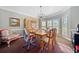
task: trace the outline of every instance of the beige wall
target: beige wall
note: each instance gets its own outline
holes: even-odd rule
[[[0,28],[10,28],[9,23],[9,18],[12,17],[19,18],[20,20],[20,26],[18,27],[12,27],[14,28],[18,28],[23,29],[24,25],[23,21],[25,17],[26,17],[28,16],[18,14],[13,12],[7,11],[0,9]]]
[[[72,7],[71,10],[71,16],[70,14],[71,18],[72,24],[72,29],[76,28],[76,25],[79,24],[79,6],[74,6],[76,7]]]

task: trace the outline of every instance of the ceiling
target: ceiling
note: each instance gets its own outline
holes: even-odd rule
[[[37,17],[40,15],[40,6],[0,6],[0,9],[2,9],[13,12],[21,14],[28,16]],[[41,9],[41,10],[44,15],[48,15],[58,13],[56,12],[64,11],[70,8],[70,6],[43,6]]]

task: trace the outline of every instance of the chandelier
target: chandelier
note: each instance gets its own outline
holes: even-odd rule
[[[43,6],[40,6],[40,10],[39,19],[42,20],[46,17],[45,16],[43,12]]]

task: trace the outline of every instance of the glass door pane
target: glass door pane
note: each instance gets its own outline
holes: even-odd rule
[[[46,31],[46,21],[41,21],[41,29],[45,29]]]
[[[67,36],[67,26],[68,22],[67,24],[67,18],[65,16],[62,21],[62,34],[63,36]]]
[[[53,28],[52,24],[52,20],[48,20],[47,23],[47,27],[48,29]]]
[[[70,25],[68,21],[68,17],[69,16],[65,15],[62,20],[62,37],[63,37],[70,40],[70,34],[69,27]]]
[[[53,28],[56,28],[57,29],[57,33],[59,33],[59,32],[60,20],[59,18],[55,18],[57,19],[53,19]]]

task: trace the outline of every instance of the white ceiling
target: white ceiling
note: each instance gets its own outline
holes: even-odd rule
[[[0,6],[0,9],[2,9],[14,12],[28,16],[37,17],[39,16],[40,12],[40,6]],[[42,10],[43,14],[47,15],[54,14],[61,11],[64,11],[70,8],[69,6],[43,6],[41,10]]]

